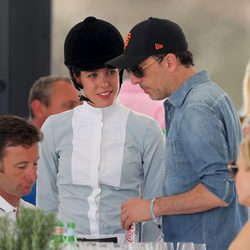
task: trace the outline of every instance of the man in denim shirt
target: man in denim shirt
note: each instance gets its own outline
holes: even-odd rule
[[[153,219],[157,220],[158,216],[163,216],[163,230],[165,237],[165,241],[171,241],[175,244],[180,241],[190,241],[196,243],[206,243],[207,250],[226,250],[233,239],[247,220],[247,210],[238,204],[234,181],[230,177],[227,166],[230,161],[237,158],[238,148],[242,135],[238,114],[233,104],[225,92],[212,82],[205,71],[197,73],[194,67],[192,54],[188,49],[188,45],[182,29],[175,23],[165,19],[150,18],[133,27],[127,36],[124,54],[108,62],[110,66],[128,69],[133,84],[138,84],[153,100],[161,100],[167,98],[164,104],[166,115],[166,172],[164,189],[166,195],[152,200],[132,199],[122,205],[122,213],[121,224],[127,230],[132,223]]]

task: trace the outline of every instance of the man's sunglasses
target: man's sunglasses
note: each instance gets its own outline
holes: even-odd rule
[[[130,75],[130,73],[134,75],[134,76],[138,78],[142,78],[144,74],[143,75],[143,70],[144,70],[156,62],[157,62],[163,59],[165,55],[160,57],[159,57],[152,62],[149,63],[141,67],[142,66],[137,65],[130,68],[126,68],[126,70]]]
[[[232,178],[235,178],[238,172],[238,166],[234,163],[236,162],[230,162],[228,166],[228,169],[230,174]]]

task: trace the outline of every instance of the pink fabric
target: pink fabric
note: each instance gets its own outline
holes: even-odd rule
[[[137,85],[133,85],[130,81],[131,80],[124,80],[120,91],[119,98],[122,104],[137,112],[142,113],[154,118],[159,123],[161,128],[164,129],[165,127],[165,114],[163,104],[164,100],[160,101],[156,101],[151,99],[148,95],[144,93],[138,84]]]

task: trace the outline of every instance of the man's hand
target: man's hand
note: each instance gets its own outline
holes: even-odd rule
[[[121,207],[121,225],[123,229],[129,230],[130,225],[135,222],[139,222],[146,221],[151,219],[150,212],[150,200],[145,200],[137,198],[133,199],[131,199],[123,203]]]

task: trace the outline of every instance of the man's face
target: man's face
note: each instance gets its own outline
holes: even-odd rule
[[[20,145],[18,146],[10,146],[5,149],[5,154],[3,158],[1,171],[0,174],[0,185],[1,193],[9,197],[21,197],[26,195],[30,193],[33,185],[37,178],[37,162],[39,157],[39,153],[38,144],[36,143],[29,147],[24,147]]]
[[[139,77],[135,76],[131,71],[130,75],[131,81],[133,84],[139,84],[143,91],[150,96],[151,99],[156,100],[162,100],[171,95],[172,91],[173,93],[172,86],[172,80],[168,70],[168,64],[165,57],[163,57],[161,61],[159,61],[152,57],[150,57],[141,62],[139,66],[143,68],[148,65],[150,65],[143,70],[143,74],[142,77]]]
[[[46,115],[45,119],[51,115],[63,112],[64,111],[69,110],[79,105],[80,103],[77,90],[75,89],[73,85],[66,81],[60,80],[61,81],[57,81],[53,84],[52,91],[50,99],[50,103],[49,106],[45,108],[46,110],[45,115]]]

